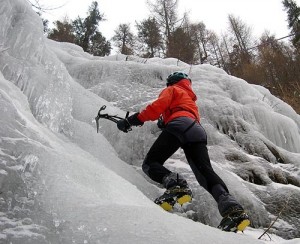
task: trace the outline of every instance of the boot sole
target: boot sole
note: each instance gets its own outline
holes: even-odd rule
[[[177,202],[181,205],[185,204],[183,203],[191,202],[192,198],[190,195],[185,195],[177,199]]]
[[[173,207],[172,205],[167,202],[162,202],[164,203],[160,204],[160,208],[161,206],[164,210],[168,211],[171,211]]]
[[[191,202],[192,198],[190,195],[185,195],[183,196],[179,198],[178,198],[176,202],[177,202],[181,205],[185,204],[183,203]],[[164,210],[168,211],[171,211],[173,209],[173,205],[167,202],[164,202],[160,204],[160,208],[161,206]]]
[[[243,220],[237,227],[237,230],[240,231],[244,231],[246,227],[250,225],[250,220],[248,219]]]

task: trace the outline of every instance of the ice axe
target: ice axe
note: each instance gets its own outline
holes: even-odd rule
[[[107,119],[116,123],[120,120],[124,118],[119,117],[119,116],[106,114],[101,114],[101,110],[102,111],[106,109],[106,105],[103,105],[99,110],[97,115],[95,119],[96,120],[97,134],[99,131],[99,122],[100,118],[102,118]],[[125,118],[125,119],[129,116],[129,111],[127,111]],[[131,129],[130,127],[129,132]]]

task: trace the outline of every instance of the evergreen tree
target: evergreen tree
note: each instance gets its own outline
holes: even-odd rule
[[[85,19],[79,17],[73,22],[76,33],[76,44],[77,44],[82,47],[84,51],[88,51],[90,44],[92,36],[94,35],[98,27],[99,21],[103,20],[103,15],[101,15],[99,10],[98,7],[98,3],[96,2],[92,2],[92,4],[89,8],[88,15]]]
[[[153,17],[149,17],[149,18],[136,25],[138,32],[138,37],[140,42],[144,44],[146,53],[142,56],[149,57],[154,57],[162,48],[162,37],[160,33],[158,22]]]
[[[294,46],[299,48],[300,44],[300,8],[299,8],[294,0],[283,0],[282,2],[286,11],[287,11],[288,17],[288,25],[291,30],[291,34],[294,34],[294,36],[292,40],[292,42]]]
[[[98,30],[99,21],[103,21],[103,14],[101,14],[98,8],[98,4],[95,0],[89,8],[88,15],[85,19],[79,17],[73,22],[73,26],[75,31],[76,41],[75,39],[76,44],[82,47],[84,51],[88,52],[94,55],[104,56],[110,54],[111,47],[106,40]],[[101,46],[103,48],[101,53],[99,48],[95,49],[96,46],[99,47]],[[92,50],[97,50],[94,54]],[[101,34],[101,39],[100,37]]]
[[[44,29],[44,33],[48,33],[49,31],[49,29],[48,24],[49,26],[49,21],[46,19],[42,18],[43,25]]]
[[[121,54],[128,55],[133,55],[134,53],[134,36],[130,29],[130,25],[128,24],[120,24],[116,30],[115,29],[115,34],[112,39],[117,47],[118,47]]]
[[[177,12],[178,0],[152,0],[155,1],[149,0],[147,1],[148,5],[150,8],[150,10],[161,28],[163,33],[164,43],[166,50],[170,50],[169,46],[171,41],[172,35],[176,28],[179,20],[178,21]],[[171,57],[171,55],[167,53],[166,54],[167,57]]]
[[[44,31],[44,33],[48,33],[49,31],[49,26],[48,28],[49,22],[48,20],[43,18],[42,15],[42,13],[38,11],[35,12],[40,16],[40,17],[42,21],[44,29],[43,27]]]
[[[60,21],[55,21],[54,23],[55,27],[49,31],[48,38],[59,42],[66,42],[75,43],[75,39],[74,30],[72,23],[69,21],[67,17],[65,17],[65,18],[62,22]]]
[[[167,51],[169,57],[177,58],[182,61],[191,64],[194,62],[194,56],[196,48],[196,46],[191,37],[188,27],[184,28],[183,27],[179,27],[171,34],[169,45]]]
[[[91,53],[96,56],[109,56],[112,48],[111,47],[111,43],[108,41],[106,39],[100,32],[96,31],[96,32],[91,38],[91,44],[88,49],[88,52]]]

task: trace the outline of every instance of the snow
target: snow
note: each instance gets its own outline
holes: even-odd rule
[[[299,243],[300,155],[300,118],[290,106],[273,96],[263,87],[251,85],[245,81],[228,75],[222,70],[209,65],[190,66],[175,59],[143,59],[132,56],[117,55],[103,58],[90,56],[76,45],[51,41],[45,38],[41,21],[25,0],[0,0],[0,124],[0,237],[1,243],[197,243]],[[100,120],[100,133],[96,133],[94,118],[102,105],[107,105],[106,113],[125,117],[126,111],[136,112],[154,99],[165,85],[165,79],[169,73],[179,69],[190,74],[201,112],[202,122],[209,136],[209,150],[214,168],[226,183],[230,190],[249,212],[254,228],[247,228],[245,233],[225,233],[215,228],[221,220],[213,198],[198,185],[180,149],[165,165],[181,173],[188,181],[195,195],[194,201],[175,213],[167,213],[152,202],[163,191],[161,187],[146,177],[141,170],[142,161],[159,132],[154,121],[127,134],[118,131],[114,122]],[[262,240],[256,240],[275,218],[288,199],[288,206],[271,230],[270,238],[265,235]]]

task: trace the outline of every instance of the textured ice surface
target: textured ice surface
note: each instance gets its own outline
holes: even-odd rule
[[[254,227],[267,227],[287,202],[287,206],[271,232],[286,238],[299,237],[300,187],[299,173],[300,155],[299,117],[292,108],[272,95],[263,87],[251,85],[244,81],[228,75],[222,70],[209,65],[190,66],[175,59],[142,59],[137,57],[118,55],[101,58],[84,53],[80,47],[66,43],[57,43],[46,39],[43,34],[42,22],[25,0],[0,0],[0,189],[0,241],[6,243],[172,243],[178,240],[182,243],[233,243],[256,243],[255,239],[247,234],[243,235],[227,234],[205,225],[216,226],[221,218],[216,209],[216,204],[210,195],[199,186],[186,162],[182,150],[178,151],[166,164],[169,168],[180,172],[188,179],[196,198],[178,217],[164,212],[151,202],[162,191],[141,172],[141,164],[152,143],[159,134],[156,124],[151,122],[126,134],[118,131],[114,122],[100,120],[100,133],[96,135],[94,118],[102,105],[107,105],[105,112],[125,117],[126,111],[136,112],[154,99],[165,85],[165,79],[170,72],[180,70],[190,73],[201,113],[202,123],[209,136],[209,150],[214,168],[227,184],[232,194],[242,203],[249,213]]]

